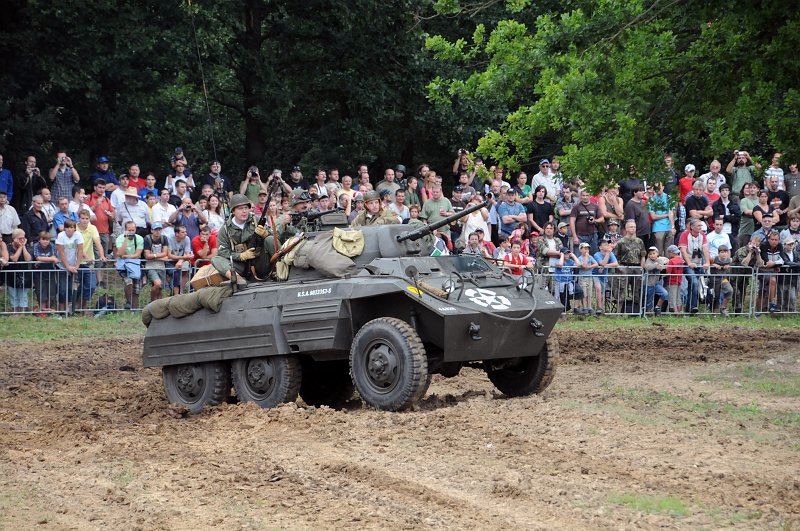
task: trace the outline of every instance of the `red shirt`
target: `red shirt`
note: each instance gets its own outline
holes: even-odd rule
[[[716,193],[709,194],[705,192],[704,191],[704,195],[708,198],[710,203],[713,203],[721,198],[720,194]]]
[[[203,249],[203,244],[202,244],[200,235],[193,237],[191,244],[193,252],[193,256],[191,260],[191,264],[193,265],[199,260],[205,261],[202,265],[207,265],[204,263],[209,259],[205,258],[201,258],[199,255],[199,251]],[[211,234],[208,241],[209,247],[209,251],[217,247],[217,239],[215,235]]]
[[[99,198],[95,192],[85,198],[85,204],[89,206],[96,215],[96,222],[94,224],[97,229],[99,234],[110,234],[110,227],[109,222],[113,220],[114,216],[114,210],[108,198],[102,195]],[[111,216],[106,216],[105,211],[112,212]]]
[[[695,179],[690,177],[684,177],[679,180],[679,185],[680,201],[682,205],[685,200],[687,195],[692,192],[692,189]]]
[[[679,256],[675,256],[669,260],[666,270],[667,276],[667,285],[681,285],[683,270],[683,259]]]
[[[505,260],[507,262],[514,265],[528,265],[530,261],[527,257],[520,253],[516,258],[511,254],[508,255]],[[522,272],[521,268],[509,268],[509,273],[513,275],[522,275]]]
[[[136,179],[133,179],[130,175],[128,176],[129,182],[129,187],[132,186],[136,188],[138,193],[139,190],[140,191],[146,187],[146,181],[140,177]]]

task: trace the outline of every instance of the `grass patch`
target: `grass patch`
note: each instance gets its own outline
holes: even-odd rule
[[[0,332],[0,340],[9,341],[46,341],[57,339],[101,337],[126,337],[143,336],[145,329],[139,313],[127,312],[118,312],[96,319],[92,317],[68,317],[61,320],[50,318],[39,318],[28,316],[14,316],[0,317],[2,328]]]
[[[788,372],[761,364],[745,364],[712,376],[707,375],[695,377],[699,381],[713,381],[722,383],[732,388],[735,381],[744,389],[750,390],[767,395],[785,397],[800,397],[800,373]]]
[[[119,487],[127,487],[130,483],[136,479],[136,474],[132,463],[129,462],[125,464],[123,469],[114,475],[113,475],[112,479],[115,485]]]
[[[651,514],[667,514],[674,517],[683,517],[688,515],[689,511],[685,503],[678,498],[671,496],[654,496],[631,493],[614,493],[609,496],[609,501],[614,504],[623,505],[640,512]]]
[[[652,407],[664,405],[706,417],[718,417],[722,415],[733,421],[740,422],[758,420],[764,420],[778,427],[791,427],[800,426],[800,413],[794,412],[780,412],[763,410],[757,402],[753,401],[747,404],[739,405],[713,400],[694,400],[667,392],[660,392],[636,388],[615,388],[612,392],[617,396],[625,400],[640,402]]]

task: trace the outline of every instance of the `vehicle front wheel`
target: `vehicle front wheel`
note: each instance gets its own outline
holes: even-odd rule
[[[207,363],[185,364],[162,367],[162,377],[166,395],[169,402],[184,406],[188,409],[191,414],[198,414],[206,405],[215,406],[227,400],[230,388],[230,371],[226,362],[205,362]]]
[[[241,402],[253,402],[264,408],[271,408],[287,402],[292,402],[297,398],[301,381],[301,368],[300,363],[296,356],[269,356],[265,357],[246,358],[234,360],[231,364],[232,379],[237,396]]]
[[[369,405],[381,410],[394,411],[405,409],[419,401],[424,395],[429,385],[427,357],[423,344],[415,330],[406,322],[396,318],[380,318],[371,321],[364,325],[355,336],[351,349],[350,360],[350,372],[352,380],[362,399]]]
[[[559,355],[559,347],[556,339],[552,338],[547,340],[537,356],[515,358],[510,360],[503,360],[502,365],[495,360],[484,362],[484,368],[490,380],[495,387],[504,394],[510,397],[519,397],[541,392],[548,387],[554,377]]]

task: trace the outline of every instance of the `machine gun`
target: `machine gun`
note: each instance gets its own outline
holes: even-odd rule
[[[269,185],[267,202],[257,222],[257,226],[265,227],[269,211],[269,204],[273,196],[280,188],[280,179],[272,179]],[[257,251],[261,250],[263,253],[264,243],[264,239],[259,237],[255,232],[248,241],[248,248],[252,248]],[[263,280],[256,275],[255,259],[251,259],[246,266],[246,270],[250,271],[252,276],[257,280]],[[276,230],[273,226],[272,234],[274,241],[274,245],[277,251],[279,247]]]
[[[435,230],[449,224],[470,214],[482,208],[488,207],[490,201],[484,201],[483,203],[472,206],[438,221],[418,228],[400,235],[396,237],[398,244],[408,240],[415,241],[430,234]]]
[[[344,210],[340,208],[333,209],[335,210],[321,211],[312,210],[300,212],[291,212],[291,224],[296,227],[300,228],[307,231],[313,231],[313,225],[317,220],[326,215],[337,212],[344,212]]]

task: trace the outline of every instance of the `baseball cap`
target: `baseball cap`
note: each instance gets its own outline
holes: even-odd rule
[[[175,154],[182,154],[183,152],[183,151],[182,147],[176,147],[175,150]]]
[[[579,248],[583,248],[586,247],[586,248],[590,247],[589,243],[585,242],[583,242],[579,244]]]
[[[559,222],[557,228],[558,229],[560,229],[564,227],[568,227],[568,224],[565,222]]]
[[[463,186],[459,185],[456,185],[453,190],[455,192],[463,192]]]
[[[551,162],[546,158],[544,158],[540,160],[539,163],[540,166],[545,164],[549,164]]]
[[[291,171],[294,172],[296,171],[299,172],[301,171],[301,169],[299,165],[294,165]]]
[[[692,164],[687,164],[684,169],[686,173],[691,172],[696,170],[696,167]]]
[[[570,252],[569,248],[565,246],[563,246],[560,248],[560,252],[562,253],[566,253]]]
[[[730,250],[728,245],[726,244],[722,244],[718,246],[718,251],[728,251]]]
[[[510,184],[506,182],[503,182],[501,185],[501,190],[510,188]]]
[[[479,227],[478,227],[472,232],[477,233],[485,234],[483,229]]]
[[[668,254],[669,253],[678,254],[680,253],[679,247],[675,245],[670,245],[667,249]]]
[[[648,252],[653,251],[654,251],[658,252],[658,248],[654,246],[650,246],[648,249]]]
[[[160,222],[155,222],[151,224],[151,230],[153,230],[162,229],[163,227],[162,223]]]
[[[783,241],[783,245],[791,245],[796,243],[796,241],[793,236],[789,236]]]
[[[387,189],[383,189],[379,191],[379,197],[382,199],[387,196],[391,195],[391,191]]]
[[[606,223],[610,226],[611,225],[615,225],[619,226],[620,224],[619,220],[616,218],[609,218],[608,222]]]
[[[105,156],[102,156],[97,159],[98,164],[99,163],[107,163],[109,162],[109,158]]]

